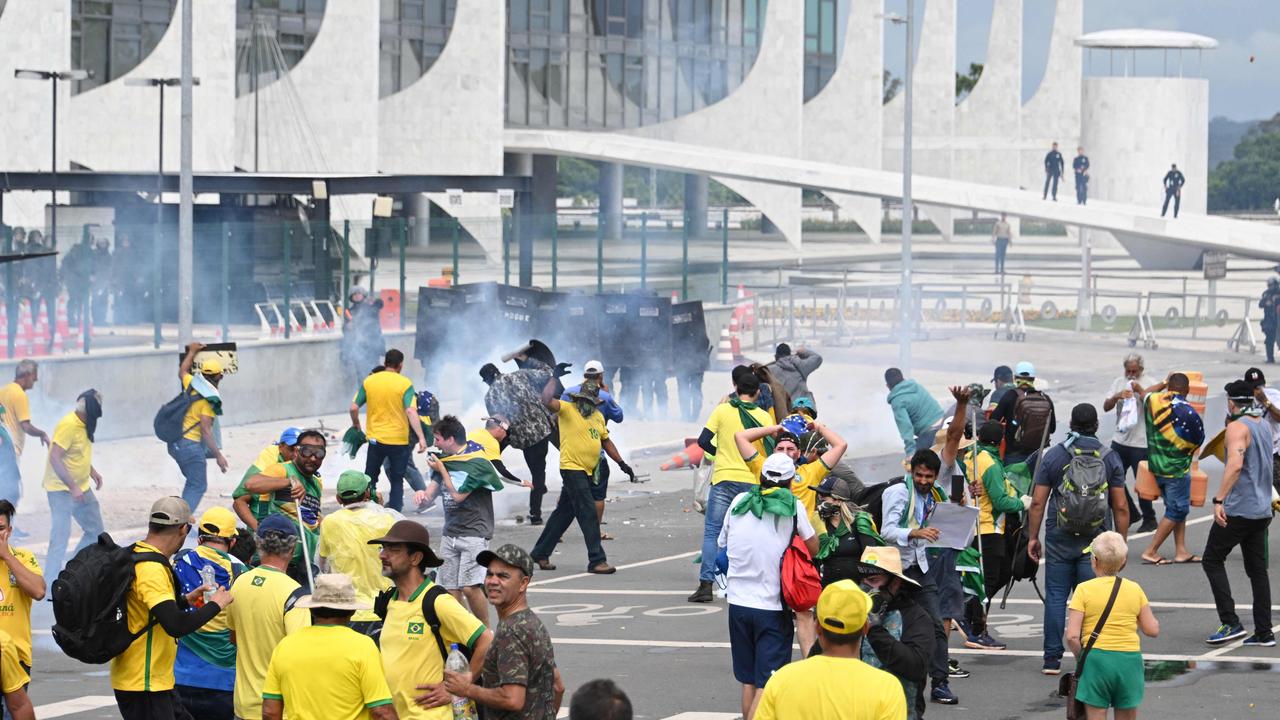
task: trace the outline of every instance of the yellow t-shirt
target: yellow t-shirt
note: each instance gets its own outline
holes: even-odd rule
[[[391,694],[382,671],[377,647],[371,638],[356,632],[344,625],[319,625],[305,628],[281,640],[272,655],[262,691],[263,698],[284,701],[284,716],[292,720],[364,720],[370,717],[370,708],[391,704]],[[443,707],[451,713],[450,706]]]
[[[1148,606],[1148,600],[1142,588],[1135,582],[1123,578],[1115,604],[1094,646],[1095,649],[1125,652],[1137,652],[1141,650],[1137,619],[1143,607]],[[1105,607],[1115,583],[1115,577],[1098,577],[1078,584],[1069,604],[1069,609],[1084,612],[1084,618],[1081,628],[1082,644],[1087,644],[1087,639],[1092,633]]]
[[[11,571],[7,572],[0,571],[0,631],[11,638],[17,650],[19,659],[29,667],[33,665],[30,614],[33,600],[19,586]],[[42,576],[42,570],[34,555],[30,551],[20,548],[10,548],[13,555],[28,569]]]
[[[765,686],[755,716],[756,720],[826,720],[830,718],[845,720],[901,720],[907,716],[906,700],[902,684],[892,675],[854,658],[840,658],[818,655],[802,661],[790,663],[774,673]]]
[[[491,462],[500,461],[502,454],[500,444],[496,438],[485,428],[480,428],[469,432],[466,436],[467,440],[475,442],[480,445],[483,450],[483,457]]]
[[[4,632],[0,630],[0,692],[7,694],[21,689],[29,683],[30,679],[20,660],[16,641]]]
[[[86,425],[74,411],[62,418],[56,425],[50,442],[65,450],[63,462],[72,479],[76,481],[81,491],[88,491],[91,483],[90,474],[92,463],[92,443],[88,438]],[[53,469],[51,461],[47,460],[43,483],[43,488],[48,491],[56,492],[60,491],[69,492],[68,487]]]
[[[561,401],[558,409],[560,440],[560,469],[584,471],[589,474],[594,472],[599,462],[602,442],[609,437],[604,416],[598,409],[588,418],[584,418],[573,402]]]
[[[0,408],[3,408],[3,421],[13,440],[15,453],[20,457],[24,448],[25,432],[20,425],[24,422],[30,420],[29,399],[25,391],[17,382],[12,382],[0,388]]]
[[[340,572],[353,578],[358,601],[371,604],[378,593],[391,586],[391,581],[382,575],[379,546],[367,544],[370,540],[386,535],[396,520],[395,515],[383,508],[367,502],[342,508],[325,517],[323,531],[320,535],[317,551],[318,556],[327,560],[329,572]],[[353,622],[374,621],[380,619],[370,609],[355,612]]]
[[[237,646],[236,680],[234,694],[234,709],[236,717],[246,720],[261,720],[262,689],[273,651],[283,638],[311,625],[309,610],[294,607],[290,599],[301,595],[300,585],[283,572],[268,566],[260,566],[240,575],[230,589],[234,601],[228,609],[228,626],[235,635]]]
[[[712,481],[713,485],[725,481],[733,481],[759,485],[759,474],[750,472],[738,451],[734,437],[735,433],[744,429],[738,409],[727,402],[719,404],[708,418],[705,427],[714,434],[716,450]],[[749,413],[764,427],[774,423],[766,410],[756,408]],[[756,442],[757,452],[763,453],[763,443]]]
[[[176,658],[177,640],[168,634],[161,625],[155,624],[139,636],[123,653],[112,660],[110,667],[111,687],[116,690],[129,691],[161,691],[174,689],[174,663]],[[135,563],[135,580],[127,596],[126,604],[129,632],[137,632],[149,623],[151,609],[164,602],[176,600],[173,571],[167,564],[146,561]],[[156,548],[144,542],[137,542],[135,552],[159,552]]]
[[[816,509],[816,489],[828,475],[830,470],[820,457],[812,461],[798,466],[790,487],[791,491],[804,506],[811,515]]]
[[[405,410],[415,404],[415,392],[411,381],[402,374],[391,371],[383,371],[369,375],[365,378],[353,401],[358,406],[366,405],[366,437],[371,441],[389,445],[408,445],[412,434]]]
[[[452,711],[448,705],[427,710],[414,703],[414,698],[423,693],[415,688],[418,684],[442,682],[445,658],[441,658],[436,641],[423,616],[421,596],[433,583],[427,579],[406,602],[394,598],[390,603],[380,639],[383,666],[400,720],[452,720]],[[436,599],[435,609],[441,624],[441,632],[447,649],[453,642],[470,648],[486,629],[485,625],[472,615],[452,596],[445,594]]]
[[[202,440],[202,434],[200,423],[202,417],[215,417],[214,411],[208,400],[201,397],[190,404],[184,417],[182,426],[185,431],[183,437],[198,442]],[[190,373],[183,376],[182,382],[184,391],[189,388],[193,378]]]

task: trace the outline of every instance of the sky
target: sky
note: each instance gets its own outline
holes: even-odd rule
[[[1222,116],[1235,120],[1268,119],[1280,111],[1280,0],[1084,0],[1084,32],[1126,28],[1147,28],[1185,31],[1211,36],[1219,42],[1218,49],[1203,51],[1203,65],[1199,70],[1188,52],[1184,69],[1188,75],[1198,72],[1210,82],[1210,117]],[[1055,5],[1054,0],[1024,0],[1024,40],[1023,99],[1031,97],[1043,74]],[[982,62],[986,56],[989,24],[994,0],[917,0],[916,15],[921,16],[926,1],[958,2],[957,69],[967,68],[970,62]],[[886,67],[897,76],[902,76],[903,34],[890,26],[885,35]],[[1160,73],[1162,58],[1150,50],[1149,71],[1140,55],[1138,62],[1139,74]],[[1093,72],[1086,63],[1086,74],[1105,74],[1107,70],[1105,51],[1094,51]],[[906,0],[885,0],[885,13],[905,13]]]

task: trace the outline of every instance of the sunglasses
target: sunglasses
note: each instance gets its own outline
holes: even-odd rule
[[[299,455],[306,458],[322,459],[327,455],[327,450],[324,446],[306,445],[296,446],[295,452]]]

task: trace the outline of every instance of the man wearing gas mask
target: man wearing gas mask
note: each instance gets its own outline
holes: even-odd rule
[[[933,621],[929,614],[918,602],[920,584],[903,574],[900,554],[893,547],[866,547],[863,552],[859,566],[861,577],[860,586],[872,598],[872,606],[867,621],[869,628],[862,644],[862,661],[892,674],[901,682],[905,694],[909,720],[915,720],[923,716],[925,709],[924,689],[928,679],[930,659],[934,650],[934,636]]]

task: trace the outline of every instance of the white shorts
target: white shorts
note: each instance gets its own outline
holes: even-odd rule
[[[480,552],[489,549],[489,541],[479,537],[457,537],[443,536],[441,543],[441,557],[443,563],[437,572],[437,582],[447,590],[459,590],[466,587],[483,585],[486,576],[487,568],[477,564],[475,558]]]

